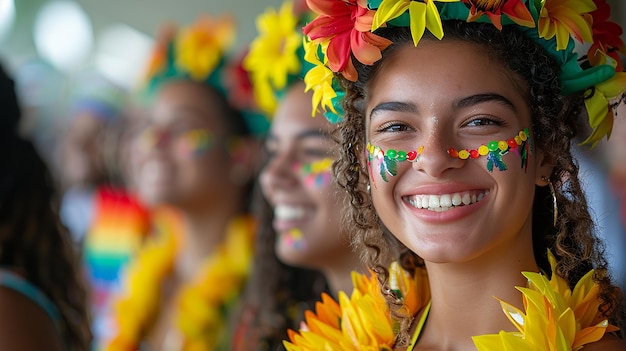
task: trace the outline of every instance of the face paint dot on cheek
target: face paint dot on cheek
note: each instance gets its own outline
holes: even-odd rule
[[[208,131],[200,129],[194,129],[196,130],[191,130],[177,137],[177,142],[176,146],[177,154],[183,157],[195,158],[201,156],[211,149],[213,142],[213,138]]]
[[[298,250],[304,250],[306,247],[306,241],[305,241],[301,230],[297,228],[293,228],[286,233],[282,235],[282,240],[284,244]]]
[[[464,149],[458,151],[453,148],[448,149],[448,154],[452,157],[464,160],[471,159],[477,159],[482,156],[486,156],[487,162],[486,166],[488,171],[492,172],[495,166],[500,172],[509,169],[503,159],[506,154],[511,153],[518,155],[521,159],[521,167],[527,170],[528,162],[528,158],[533,151],[533,146],[528,127],[519,132],[516,136],[510,139],[497,141],[493,140],[484,145],[480,145],[477,149],[468,150]]]
[[[418,149],[409,151],[390,149],[383,151],[381,147],[375,146],[368,142],[366,146],[366,153],[368,165],[371,175],[371,164],[373,160],[376,160],[376,167],[379,174],[384,181],[388,183],[388,176],[396,176],[397,172],[398,163],[407,161],[410,162],[417,162],[423,150],[423,146],[418,147]]]
[[[293,168],[300,173],[303,177],[303,181],[305,185],[310,188],[328,186],[326,185],[330,184],[331,176],[330,172],[332,165],[333,159],[329,158],[325,158],[320,160],[305,164],[297,163],[294,164]]]

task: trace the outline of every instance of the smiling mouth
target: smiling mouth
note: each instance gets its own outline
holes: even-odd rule
[[[297,220],[301,219],[305,217],[308,211],[303,207],[298,206],[282,205],[276,205],[274,211],[274,215],[275,219],[282,220]]]
[[[485,196],[489,194],[489,190],[483,190],[481,191],[471,191],[448,194],[430,195],[426,194],[407,196],[404,197],[405,201],[409,203],[413,207],[420,209],[426,209],[431,211],[440,212],[445,211],[459,207],[470,205],[481,201]]]

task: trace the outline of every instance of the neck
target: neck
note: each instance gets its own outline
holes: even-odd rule
[[[475,349],[471,337],[486,334],[496,334],[501,330],[512,331],[516,329],[503,312],[500,303],[495,297],[523,310],[522,294],[514,287],[527,285],[527,280],[520,272],[525,271],[538,272],[538,267],[535,261],[531,243],[529,239],[526,245],[511,245],[510,250],[501,249],[495,250],[476,259],[460,263],[440,263],[426,262],[431,290],[432,306],[424,330],[422,331],[419,344],[427,349],[446,350],[462,350]]]
[[[182,212],[182,220],[184,224],[184,236],[177,260],[176,269],[177,273],[183,280],[187,281],[193,278],[197,272],[202,267],[202,263],[208,258],[225,239],[230,221],[237,215],[236,206],[229,206],[225,203],[224,205],[202,211],[186,211]]]
[[[346,259],[341,262],[335,262],[324,269],[322,271],[328,283],[330,291],[335,298],[337,298],[340,290],[350,296],[353,289],[352,276],[352,272],[356,271],[362,274],[365,270],[362,263],[360,262],[359,257],[352,253],[345,255]]]

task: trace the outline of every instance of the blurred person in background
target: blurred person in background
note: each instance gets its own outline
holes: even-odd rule
[[[65,190],[61,205],[61,219],[69,228],[75,242],[80,249],[84,271],[89,282],[89,299],[92,315],[92,331],[96,345],[110,328],[109,315],[111,295],[120,289],[120,278],[126,266],[141,244],[148,230],[148,213],[133,194],[127,190],[121,167],[121,137],[127,122],[125,114],[128,93],[95,72],[88,72],[80,75],[75,84],[74,93],[70,102],[70,115],[63,133],[59,148],[60,170],[60,180]]]
[[[0,145],[3,151],[0,155],[1,170],[0,175],[0,337],[2,349],[26,351],[33,350],[87,350],[91,338],[88,319],[86,289],[81,278],[78,258],[67,230],[60,222],[58,214],[58,198],[51,174],[31,142],[17,134],[21,115],[13,82],[0,66],[0,107],[3,111],[0,120]]]
[[[169,26],[160,34],[152,60],[148,65],[148,79],[137,98],[136,115],[128,146],[128,159],[130,183],[143,203],[151,209],[151,234],[127,270],[122,291],[114,302],[113,320],[114,333],[105,344],[106,350],[208,350],[229,349],[225,322],[234,306],[247,277],[253,248],[254,222],[247,213],[249,190],[256,171],[258,142],[254,136],[258,123],[252,124],[228,101],[227,50],[234,36],[234,25],[230,19],[202,16],[191,26],[178,29]]]
[[[64,189],[61,211],[61,217],[64,223],[70,230],[76,242],[81,242],[94,218],[95,195],[98,188],[103,185],[111,186],[120,182],[118,168],[115,158],[119,132],[126,95],[123,90],[96,74],[86,74],[77,81],[74,95],[70,102],[70,116],[62,133],[59,148],[60,168],[60,180]]]
[[[308,12],[303,1],[296,4],[287,0],[279,10],[270,9],[256,20],[260,35],[251,43],[250,52],[242,63],[251,76],[258,106],[269,116],[273,117],[269,133],[265,141],[266,161],[259,178],[260,191],[257,195],[255,209],[259,220],[253,268],[240,313],[233,323],[235,332],[232,350],[277,350],[287,335],[287,328],[297,329],[304,316],[304,311],[322,299],[322,293],[336,298],[341,290],[351,294],[352,288],[351,272],[363,269],[357,253],[351,250],[347,236],[340,228],[340,211],[344,197],[331,179],[331,166],[337,155],[332,134],[333,127],[320,112],[312,116],[311,92],[305,92],[304,75],[312,66],[305,61],[300,28],[306,20]]]

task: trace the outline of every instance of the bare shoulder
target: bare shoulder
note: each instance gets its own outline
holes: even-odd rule
[[[42,308],[22,294],[6,287],[0,287],[0,340],[2,340],[0,347],[0,351],[9,350],[22,350],[26,351],[35,350],[45,350],[58,351],[62,350],[62,343],[61,338],[55,329],[53,322]]]
[[[621,339],[614,335],[608,334],[599,341],[588,345],[585,345],[583,349],[585,351],[626,351],[626,341]]]

